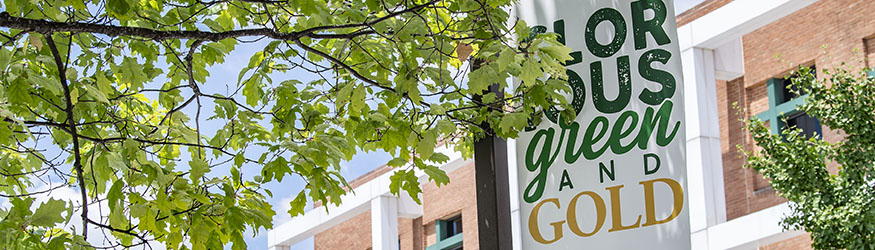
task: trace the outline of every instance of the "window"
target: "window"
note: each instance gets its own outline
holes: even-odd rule
[[[777,134],[789,128],[792,129],[799,128],[807,138],[818,136],[822,136],[822,128],[818,120],[802,111],[797,109],[804,101],[806,95],[791,85],[792,80],[794,76],[787,78],[778,78],[770,79],[767,83],[769,102],[769,110],[756,115],[760,119],[769,122],[772,132]],[[812,66],[812,70],[817,71]]]
[[[461,215],[458,215],[445,220],[440,220],[436,221],[436,235],[437,243],[427,247],[426,250],[462,250],[463,236],[462,219]]]
[[[793,100],[800,97],[800,94],[805,94],[800,92],[797,86],[792,85],[792,80],[795,77],[789,77],[791,78],[779,79],[781,83],[777,83],[781,86],[774,86],[780,89],[780,95],[776,96],[776,100],[778,104],[782,104]]]
[[[798,113],[788,116],[785,125],[782,129],[791,128],[797,128],[801,129],[806,138],[811,138],[822,134],[820,122],[815,118],[811,117],[804,112],[798,112]]]
[[[444,221],[444,234],[443,234],[445,238],[448,238],[462,233],[462,229],[461,216],[457,216],[455,217]]]
[[[866,66],[871,69],[867,72],[869,77],[875,77],[875,35],[868,37],[863,39],[865,56],[866,58]]]

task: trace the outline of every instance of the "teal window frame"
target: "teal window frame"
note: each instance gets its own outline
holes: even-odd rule
[[[450,237],[446,237],[445,233],[448,221],[446,220],[437,220],[435,224],[436,226],[436,236],[437,242],[434,244],[427,247],[426,246],[426,250],[447,250],[462,246],[463,242],[463,231],[457,234]]]
[[[783,83],[784,79],[778,78],[773,78],[767,81],[767,86],[769,102],[769,109],[756,115],[757,118],[764,121],[769,121],[770,128],[773,134],[780,134],[781,130],[785,125],[783,119],[797,114],[803,111],[797,109],[801,105],[805,103],[805,99],[809,96],[807,94],[795,98],[791,100],[784,100],[785,97],[782,94],[785,87]],[[818,136],[822,136],[822,124],[821,127],[816,130]]]

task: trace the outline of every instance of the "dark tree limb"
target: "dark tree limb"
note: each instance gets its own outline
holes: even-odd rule
[[[66,106],[65,108],[67,124],[73,143],[73,148],[74,162],[73,166],[76,172],[78,182],[82,201],[82,213],[81,213],[83,228],[83,238],[87,239],[87,225],[89,220],[87,216],[88,209],[87,192],[85,185],[80,148],[79,136],[73,110],[74,106],[72,100],[71,91],[67,82],[66,75],[66,66],[63,61],[52,37],[52,33],[43,33],[50,48],[57,68],[60,82],[63,88]]]
[[[418,5],[371,21],[361,23],[341,25],[331,25],[315,27],[298,32],[290,32],[286,33],[267,28],[243,29],[220,32],[212,32],[196,30],[191,31],[173,30],[168,31],[137,27],[131,27],[103,24],[76,22],[60,22],[14,17],[5,12],[0,13],[0,27],[4,27],[14,29],[45,34],[59,32],[86,33],[101,34],[113,37],[127,36],[144,38],[158,41],[176,39],[190,39],[215,42],[223,39],[256,36],[269,37],[277,40],[296,41],[305,37],[316,39],[346,39],[376,33],[372,30],[362,30],[350,33],[338,33],[318,34],[316,32],[359,27],[365,28],[405,13],[416,11],[438,1],[433,1],[422,5]]]
[[[196,40],[196,41],[192,43],[190,50],[185,57],[185,64],[187,68],[188,80],[189,84],[195,95],[197,106],[196,115],[195,117],[196,133],[198,149],[198,156],[203,157],[201,153],[202,144],[201,141],[200,118],[201,110],[202,106],[200,96],[201,98],[202,94],[194,78],[193,65],[193,58],[194,54],[199,46],[204,42],[200,40]]]
[[[299,41],[295,41],[296,45],[309,52],[320,56],[327,59],[336,65],[346,70],[351,74],[357,78],[373,86],[378,87],[382,89],[390,91],[394,93],[396,90],[392,88],[382,85],[377,82],[370,79],[362,75],[357,71],[347,64],[343,62],[339,59],[332,56],[324,52],[318,50],[314,48],[308,46]]]

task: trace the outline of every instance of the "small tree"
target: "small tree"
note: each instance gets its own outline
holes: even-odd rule
[[[839,142],[831,143],[816,137],[808,138],[798,129],[785,129],[780,135],[771,133],[769,128],[761,121],[754,119],[747,124],[747,129],[752,133],[755,143],[762,150],[746,151],[747,165],[765,176],[780,196],[789,200],[792,213],[783,220],[785,229],[804,230],[811,233],[814,249],[875,249],[875,99],[875,81],[864,72],[843,68],[822,71],[828,76],[824,79],[817,79],[810,68],[801,67],[791,84],[801,92],[808,95],[800,109],[819,120],[825,126],[842,133],[845,137]],[[837,174],[833,175],[828,170],[829,161],[839,166]]]
[[[290,215],[302,214],[307,200],[338,204],[348,185],[340,174],[340,162],[362,151],[384,150],[396,157],[387,164],[401,168],[392,178],[391,191],[405,190],[416,200],[421,189],[414,169],[423,170],[436,184],[447,183],[449,177],[434,164],[449,161],[447,156],[433,151],[441,141],[469,155],[474,136],[490,132],[505,137],[513,136],[528,125],[527,118],[556,105],[572,110],[560,92],[569,92],[562,62],[571,59],[568,48],[557,42],[555,34],[537,34],[517,44],[510,37],[529,37],[529,28],[523,22],[507,28],[511,0],[42,0],[38,1],[8,0],[0,4],[0,193],[12,206],[0,210],[0,246],[14,248],[126,247],[159,243],[171,248],[220,249],[231,241],[235,249],[244,249],[243,230],[270,228],[274,211],[264,198],[273,194],[261,185],[293,176],[307,183],[291,203]],[[232,51],[259,46],[237,78],[208,82],[209,68],[225,62]],[[35,198],[62,188],[76,189],[76,198],[36,202]],[[498,95],[484,91],[493,83],[504,89],[510,76],[523,80],[515,92]],[[276,79],[276,72],[309,75],[291,79]],[[479,62],[478,70],[468,71],[469,57]],[[253,178],[240,173],[257,172]],[[74,217],[82,224],[70,225]],[[96,229],[104,234],[88,234]]]

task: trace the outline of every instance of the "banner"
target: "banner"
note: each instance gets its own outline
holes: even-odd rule
[[[569,85],[573,91],[568,98],[578,115],[574,121],[564,121],[557,110],[547,111],[541,123],[520,135],[517,141],[522,246],[524,250],[543,249],[632,249],[665,250],[690,249],[690,233],[685,160],[685,134],[682,67],[672,0],[522,0],[515,8],[516,15],[534,27],[533,32],[552,32],[560,34],[560,41],[573,49],[574,60],[566,62]]]

